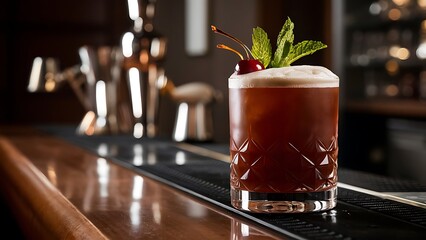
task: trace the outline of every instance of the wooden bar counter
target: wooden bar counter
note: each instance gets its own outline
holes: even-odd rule
[[[1,193],[20,226],[27,239],[240,239],[277,239],[283,236],[251,221],[148,177],[118,165],[108,159],[99,156],[56,137],[48,135],[28,126],[1,126],[0,131],[0,159]]]

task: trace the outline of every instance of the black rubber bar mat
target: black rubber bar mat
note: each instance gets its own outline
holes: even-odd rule
[[[168,140],[152,139],[135,139],[129,136],[76,136],[73,128],[49,126],[51,127],[40,127],[43,131],[64,139],[71,143],[86,149],[125,167],[164,183],[223,208],[230,212],[243,216],[259,224],[272,229],[281,234],[285,239],[426,239],[426,209],[339,187],[338,192],[338,203],[336,208],[327,212],[292,214],[254,214],[236,210],[230,205],[229,188],[229,167],[228,163],[197,154],[180,148],[174,143]],[[426,187],[415,183],[397,180],[339,168],[339,181],[378,191],[421,191],[426,192]],[[226,148],[219,150],[226,153]]]

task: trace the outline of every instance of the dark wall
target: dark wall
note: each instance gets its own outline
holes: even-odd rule
[[[0,123],[20,123],[24,124],[57,123],[78,124],[84,114],[83,108],[68,85],[54,93],[30,93],[26,90],[32,62],[35,56],[59,58],[62,69],[80,63],[77,49],[83,45],[119,45],[120,37],[131,25],[127,15],[127,2],[118,0],[60,1],[35,0],[31,1],[17,0],[6,0],[0,11]],[[191,57],[186,54],[184,48],[184,4],[185,0],[158,0],[154,27],[168,38],[168,48],[165,64],[166,73],[177,86],[194,81],[207,82],[223,93],[224,100],[214,105],[214,117],[215,141],[227,142],[229,137],[228,124],[227,77],[232,74],[237,58],[231,54],[215,48],[216,43],[226,42],[224,38],[210,33],[209,38],[209,51],[205,56]],[[291,0],[272,0],[268,1],[252,0],[211,0],[210,4],[209,21],[232,34],[251,46],[251,32],[253,27],[260,26],[270,33],[271,41],[275,42],[276,36],[288,15],[296,24],[295,31],[296,41],[311,39],[320,40],[330,44],[330,30],[328,16],[330,5],[329,1]],[[160,117],[162,135],[171,136],[175,115],[176,104],[166,97],[162,102]],[[297,64],[319,64],[329,66],[331,49],[327,49],[302,60]],[[311,7],[307,8],[308,3]]]

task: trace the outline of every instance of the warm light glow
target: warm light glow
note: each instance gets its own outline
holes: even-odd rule
[[[139,8],[138,0],[128,0],[128,5],[129,15],[130,19],[135,20],[140,17]]]
[[[399,91],[398,87],[396,85],[392,84],[390,85],[389,85],[385,88],[385,92],[387,96],[389,96],[394,97],[398,95]]]
[[[141,88],[140,81],[140,74],[138,69],[133,67],[133,68],[129,69],[128,73],[129,77],[130,92],[131,96],[132,105],[133,115],[136,119],[141,117],[143,113],[142,106]]]
[[[250,235],[250,227],[247,225],[243,223],[242,222],[240,228],[241,232],[241,236],[245,237],[249,237]]]
[[[96,114],[92,111],[88,111],[83,118],[83,119],[80,124],[79,129],[80,129],[80,133],[83,133],[89,136],[93,135],[94,133],[94,122],[96,118]]]
[[[161,213],[160,204],[158,202],[154,202],[152,205],[152,210],[153,216],[155,223],[160,224],[161,224]]]
[[[395,58],[397,58],[401,60],[406,60],[410,57],[410,53],[408,49],[406,48],[401,47],[396,45],[392,46],[391,46],[389,50],[389,55]]]
[[[385,66],[387,71],[389,75],[395,75],[399,70],[399,65],[397,61],[393,60],[388,60],[390,61],[387,61]]]
[[[106,85],[104,81],[103,80],[99,80],[96,84],[96,104],[98,117],[105,118],[106,118],[107,114],[107,108],[106,89]]]
[[[161,69],[158,74],[157,80],[156,83],[158,89],[163,89],[167,86],[168,80],[166,76],[165,75],[164,70]]]
[[[160,53],[161,42],[159,38],[155,38],[152,40],[150,52],[153,57],[157,57],[161,54]]]
[[[57,176],[55,168],[53,164],[51,163],[49,163],[47,167],[47,175],[51,183],[55,186],[57,186]]]
[[[80,71],[85,74],[87,74],[88,73],[90,69],[88,68],[90,67],[85,64],[82,64],[80,67]]]
[[[99,186],[99,193],[101,197],[108,197],[108,192],[109,174],[109,170],[110,168],[108,163],[106,159],[102,158],[98,158],[97,161],[97,170]]]
[[[46,73],[46,77],[45,75],[46,80],[45,85],[45,89],[47,92],[51,92],[55,90],[56,86],[56,83],[54,78],[54,74],[52,73]]]
[[[143,192],[143,181],[144,181],[142,177],[140,176],[134,176],[133,181],[132,197],[134,200],[138,200],[142,198]]]
[[[98,116],[97,117],[96,122],[96,126],[100,127],[101,128],[106,126],[107,108],[106,90],[106,86],[104,81],[100,80],[96,83],[96,91],[95,95],[96,101],[96,108]]]
[[[149,60],[149,55],[147,51],[148,50],[141,50],[140,53],[139,60],[143,65],[147,65]]]
[[[188,202],[186,207],[187,215],[193,217],[191,218],[196,218],[201,219],[205,218],[208,213],[206,208],[203,206],[196,202]]]
[[[395,21],[400,19],[401,17],[401,11],[398,9],[395,8],[391,9],[388,13],[388,18],[391,20]]]
[[[129,32],[127,32],[123,35],[122,40],[122,52],[124,56],[124,57],[128,57],[132,56],[133,52],[133,48],[132,45],[134,38],[134,37],[133,33]]]
[[[98,155],[103,157],[107,157],[108,155],[109,150],[108,149],[108,144],[104,143],[100,143],[97,149],[97,151]]]
[[[140,32],[142,30],[143,24],[143,19],[140,17],[139,17],[135,20],[134,21],[134,31],[136,32]]]
[[[144,29],[146,32],[150,32],[153,31],[154,28],[152,24],[151,23],[147,23],[144,27]]]
[[[397,55],[398,49],[401,47],[397,45],[394,45],[390,47],[389,50],[389,55],[393,57],[395,57]]]
[[[400,48],[397,53],[397,58],[399,58],[401,60],[406,60],[410,57],[410,53],[408,49],[406,48]]]
[[[94,87],[96,80],[94,74],[94,70],[92,64],[93,64],[92,61],[93,56],[91,56],[92,52],[91,48],[87,47],[82,47],[79,49],[79,53],[82,64],[80,68],[80,69],[86,76],[87,83],[91,86],[93,85]]]
[[[188,114],[188,104],[186,103],[182,103],[180,104],[179,104],[177,117],[175,131],[174,135],[174,139],[177,141],[183,141],[185,137],[185,134],[187,130],[187,124],[186,126]]]
[[[248,202],[249,204],[249,192],[247,191],[242,191],[241,194],[242,194],[241,199],[242,197],[242,209],[248,209],[249,207]]]
[[[418,47],[416,51],[416,56],[420,59],[426,59],[426,42],[422,42],[424,43],[421,43]]]
[[[417,0],[417,2],[418,6],[422,8],[426,8],[426,0]]]
[[[138,166],[144,165],[143,164],[143,146],[140,144],[137,144],[133,145],[133,165]]]
[[[179,165],[184,165],[186,162],[186,156],[184,152],[183,151],[179,151],[176,153],[175,160],[176,164]]]
[[[96,126],[100,128],[102,128],[106,126],[106,118],[102,117],[98,117],[96,120]]]
[[[155,14],[155,5],[153,3],[149,3],[148,5],[147,3],[146,10],[146,17],[149,18],[153,18]]]
[[[409,3],[411,1],[409,0],[392,0],[395,4],[399,6],[403,6]]]
[[[41,57],[36,57],[33,61],[32,69],[31,71],[29,84],[27,89],[31,92],[36,92],[40,81],[41,70],[43,61]]]
[[[136,228],[140,228],[141,220],[140,222],[141,210],[140,202],[136,201],[133,201],[131,204],[129,211],[130,211],[130,216],[131,224]]]
[[[142,123],[136,123],[134,126],[133,131],[133,135],[135,138],[139,138],[143,137],[143,131],[144,127],[143,127]]]

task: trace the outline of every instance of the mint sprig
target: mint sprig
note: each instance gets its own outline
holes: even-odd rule
[[[294,40],[294,35],[293,33],[294,25],[289,18],[288,18],[286,22],[284,24],[277,38],[277,46],[272,63],[271,62],[272,67],[277,67],[284,66],[285,64],[286,58],[290,52],[291,51]]]
[[[281,66],[288,66],[294,62],[302,57],[312,54],[317,51],[323,49],[327,47],[328,46],[319,41],[307,40],[305,40],[293,46],[290,52],[286,58],[286,62]]]
[[[265,68],[277,68],[291,65],[294,62],[302,57],[312,54],[317,51],[325,48],[328,46],[319,41],[306,40],[293,45],[294,41],[294,32],[293,34],[294,24],[289,17],[287,18],[277,38],[276,49],[272,60],[272,49],[270,41],[266,32],[262,28],[258,27],[253,29],[252,38],[253,45],[252,46],[251,52],[254,58],[258,60],[263,64]]]
[[[259,60],[265,67],[270,63],[272,52],[272,47],[269,39],[267,34],[262,28],[258,27],[253,29],[252,38],[252,43],[253,43],[252,47],[251,52],[254,58]]]

